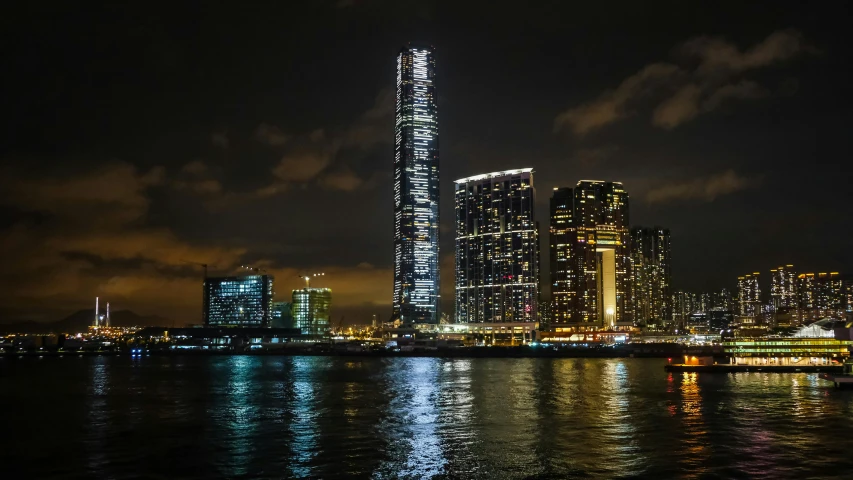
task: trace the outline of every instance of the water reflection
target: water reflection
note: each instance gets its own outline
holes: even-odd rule
[[[317,420],[319,412],[315,407],[316,402],[315,383],[312,377],[313,367],[313,357],[291,357],[290,362],[290,380],[289,387],[293,393],[287,409],[292,412],[289,425],[290,437],[290,461],[288,462],[289,476],[293,478],[305,478],[311,473],[311,463],[318,447],[317,442],[317,435],[318,431]]]
[[[88,468],[91,473],[101,472],[110,465],[106,450],[108,446],[107,441],[109,416],[108,401],[108,395],[110,391],[110,379],[112,370],[109,366],[105,357],[98,356],[89,362],[89,376],[87,396],[88,414],[86,429],[91,433],[88,437],[92,439],[89,445],[89,457]]]
[[[428,358],[410,358],[387,364],[386,388],[390,397],[389,410],[382,429],[383,433],[390,436],[389,443],[389,458],[377,469],[376,478],[428,478],[442,473],[446,463],[437,429],[438,410],[436,404],[439,391],[438,377],[440,360]]]
[[[781,375],[758,372],[734,375],[664,374],[662,361],[635,359],[487,359],[280,357],[151,357],[135,364],[126,358],[19,359],[0,376],[0,411],[17,413],[3,419],[21,441],[5,444],[4,453],[30,468],[22,478],[63,478],[70,467],[96,478],[563,478],[777,478],[842,477],[852,469],[853,391],[836,391],[810,374]],[[20,395],[34,384],[50,384],[63,396],[54,403],[62,413],[62,436],[55,439],[30,433],[57,430],[46,395]]]

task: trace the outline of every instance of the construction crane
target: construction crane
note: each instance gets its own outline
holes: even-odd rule
[[[267,270],[262,268],[256,267],[240,265],[242,266],[240,267],[258,273],[262,273],[266,274]]]
[[[311,274],[304,274],[299,276],[299,278],[304,279],[306,288],[310,288],[310,284],[311,278],[313,278],[325,276],[325,273],[315,273]]]
[[[199,266],[203,267],[204,275],[205,282],[208,276],[208,264],[191,261],[183,259],[181,261],[185,263]],[[216,268],[216,266],[211,266],[212,268]]]

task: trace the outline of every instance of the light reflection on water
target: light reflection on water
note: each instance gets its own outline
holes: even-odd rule
[[[27,467],[27,478],[75,478],[79,476],[127,478],[590,478],[765,478],[844,477],[852,468],[853,391],[836,391],[812,374],[772,374],[759,372],[723,375],[663,372],[663,361],[639,359],[494,359],[267,357],[147,357],[139,361],[118,357],[18,360],[1,364],[0,401],[4,427],[18,437],[3,452]],[[57,418],[44,412],[61,411],[62,437],[41,435],[56,428]],[[52,398],[31,387],[50,383]]]

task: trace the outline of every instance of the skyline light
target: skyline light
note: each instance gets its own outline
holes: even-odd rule
[[[12,322],[57,320],[89,306],[91,296],[110,298],[114,308],[190,321],[201,317],[198,291],[203,269],[180,264],[184,258],[210,266],[211,274],[229,275],[241,264],[266,268],[282,286],[276,300],[286,300],[303,270],[334,272],[335,308],[351,321],[393,313],[395,254],[388,249],[394,227],[392,152],[396,122],[396,57],[403,45],[434,47],[438,64],[435,104],[440,104],[441,181],[450,186],[457,179],[521,167],[535,167],[539,189],[575,185],[579,179],[619,180],[632,195],[632,221],[638,225],[666,225],[674,234],[673,288],[694,292],[735,291],[737,275],[761,269],[770,287],[766,269],[789,262],[804,270],[853,272],[847,245],[845,165],[833,176],[845,151],[845,89],[833,71],[846,71],[840,31],[831,27],[836,20],[810,14],[808,5],[771,5],[761,13],[741,7],[746,26],[719,24],[715,15],[699,15],[678,29],[662,29],[652,38],[637,25],[603,23],[590,30],[566,5],[518,7],[536,25],[562,17],[562,28],[534,29],[535,50],[512,41],[513,14],[459,4],[459,20],[425,14],[427,3],[386,10],[387,20],[372,26],[370,39],[333,28],[322,43],[304,41],[334,14],[346,25],[363,24],[370,9],[356,1],[352,8],[328,4],[302,9],[299,28],[268,28],[272,19],[289,14],[283,5],[264,5],[259,16],[234,18],[214,11],[211,25],[233,25],[226,49],[221,28],[197,32],[197,39],[179,36],[187,11],[161,15],[131,4],[83,15],[68,4],[59,8],[70,20],[47,28],[47,18],[31,10],[10,28],[13,36],[44,41],[9,53],[7,94],[0,206],[7,261],[0,268],[0,315]],[[452,274],[454,251],[452,200],[449,188],[438,199],[439,312],[453,312]],[[111,84],[101,90],[83,76],[64,77],[59,90],[51,79],[77,56],[84,71]],[[110,50],[105,55],[76,29],[112,25]],[[149,16],[160,17],[162,41],[146,43]],[[793,185],[814,195],[787,195],[775,185]],[[620,49],[610,41],[628,32],[634,41]],[[547,218],[547,196],[539,196],[537,217]],[[542,272],[549,275],[549,248],[542,244]],[[411,119],[431,126],[429,115],[412,114]],[[550,282],[545,281],[541,293],[550,297]],[[641,14],[652,20],[654,6]]]

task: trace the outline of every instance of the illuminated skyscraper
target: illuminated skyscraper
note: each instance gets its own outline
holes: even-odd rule
[[[797,304],[796,291],[797,275],[794,270],[792,265],[786,265],[771,270],[771,304],[775,312],[776,311],[791,309],[795,309]]]
[[[539,286],[539,259],[538,230],[534,215],[535,203],[532,168],[491,173],[455,180],[456,227],[456,314],[458,323],[493,322],[534,322],[538,320]]]
[[[564,326],[572,322],[574,318],[579,318],[575,311],[576,305],[578,279],[574,261],[573,248],[577,240],[576,230],[574,226],[573,212],[574,196],[571,188],[555,188],[550,201],[550,223],[549,236],[550,250],[551,304],[550,320],[549,325],[554,326]]]
[[[738,278],[738,303],[739,307],[738,314],[744,317],[757,317],[761,312],[761,302],[760,273],[756,272]]]
[[[671,286],[671,247],[670,230],[660,227],[648,228],[636,227],[631,229],[631,242],[633,281],[633,299],[635,308],[634,321],[643,321],[650,324],[664,325],[671,322],[673,312]],[[710,310],[711,294],[703,294],[700,298],[701,308],[703,312]]]
[[[551,324],[555,327],[573,326],[583,329],[613,328],[619,324],[632,325],[634,312],[631,290],[632,279],[631,268],[629,222],[629,197],[620,182],[579,181],[575,189],[563,188],[555,189],[551,207],[551,239],[553,307]]]
[[[307,287],[305,288],[293,290],[291,310],[295,327],[301,330],[303,334],[318,335],[323,335],[329,332],[330,326],[331,289],[327,288],[319,288]]]
[[[418,322],[439,323],[439,152],[438,119],[435,84],[435,59],[432,47],[417,47],[410,44],[401,50],[397,58],[394,189],[394,276],[393,315],[405,323]]]
[[[237,277],[208,277],[204,284],[204,321],[207,326],[261,327],[269,327],[272,317],[273,277],[269,275],[250,275]]]
[[[799,275],[797,281],[798,307],[800,318],[805,321],[818,320],[824,317],[843,317],[847,309],[847,295],[845,289],[845,283],[841,275],[837,272],[830,273],[808,273]]]

